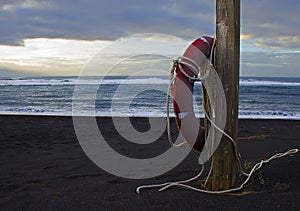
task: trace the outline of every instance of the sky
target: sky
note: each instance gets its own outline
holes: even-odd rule
[[[175,41],[167,36],[177,37],[188,42],[202,35],[215,35],[215,0],[154,0],[150,1],[142,0],[23,0],[0,0],[0,77],[37,76],[49,75],[54,76],[77,76],[93,56],[102,52],[114,43],[134,34],[157,33],[153,40],[159,42],[163,39],[169,44]],[[271,0],[241,0],[241,63],[240,67],[241,76],[300,77],[300,19],[299,15],[300,7],[300,1],[296,0],[275,1]],[[145,51],[151,46],[144,45]],[[162,50],[169,49],[162,46]]]

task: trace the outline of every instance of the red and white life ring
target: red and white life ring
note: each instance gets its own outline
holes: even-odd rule
[[[201,151],[205,143],[205,135],[204,128],[200,124],[199,120],[195,116],[193,105],[193,97],[194,81],[190,80],[185,74],[191,77],[198,77],[188,64],[186,65],[178,63],[175,65],[176,76],[173,89],[173,101],[174,109],[176,120],[177,125],[182,135],[191,147],[192,146],[195,150]],[[195,40],[188,46],[183,55],[182,59],[187,58],[196,62],[199,67],[203,62],[207,60],[210,55],[212,46],[214,42],[214,38],[206,36],[204,36]],[[192,65],[190,61],[186,59],[184,62]],[[183,71],[180,71],[180,64]]]

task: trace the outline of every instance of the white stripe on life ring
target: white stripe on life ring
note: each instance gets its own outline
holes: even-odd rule
[[[188,115],[188,112],[180,112],[182,113],[178,113],[178,117],[180,120],[184,118]]]

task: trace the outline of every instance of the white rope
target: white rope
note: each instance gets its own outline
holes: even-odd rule
[[[186,144],[187,144],[186,140],[179,144],[175,144],[172,140],[171,131],[170,121],[169,110],[169,105],[170,97],[172,93],[174,81],[175,79],[174,74],[176,67],[175,61],[174,63],[173,61],[173,66],[170,72],[170,81],[168,89],[167,97],[166,102],[166,106],[167,122],[167,126],[168,142],[169,142],[171,146],[178,147],[180,147]]]
[[[156,184],[139,186],[136,191],[139,195],[141,189],[160,187],[163,187],[158,191],[163,191],[173,186],[177,186],[189,189],[195,191],[203,193],[216,194],[221,194],[233,192],[241,190],[245,186],[256,171],[262,168],[263,165],[275,159],[287,156],[292,156],[300,151],[297,148],[289,150],[283,153],[278,153],[265,160],[261,160],[261,161],[255,164],[249,173],[244,172],[241,164],[240,155],[238,152],[236,143],[232,137],[227,133],[216,125],[214,121],[210,118],[205,109],[203,107],[204,114],[211,124],[214,127],[231,141],[233,145],[236,159],[238,164],[238,167],[240,171],[246,178],[242,184],[238,187],[230,189],[219,191],[213,191],[196,188],[192,186],[184,184],[190,182],[194,181],[199,178],[202,174],[204,170],[204,166],[205,165],[201,164],[201,169],[199,173],[195,176],[189,179],[173,182],[168,182],[160,184]],[[200,75],[200,68],[197,63],[193,60],[189,58],[185,57],[179,57],[173,61],[173,66],[170,72],[170,82],[168,90],[166,103],[167,123],[168,140],[171,146],[180,147],[188,143],[185,141],[179,144],[176,144],[172,141],[171,130],[169,112],[169,103],[172,92],[175,79],[174,74],[177,65],[180,71],[191,81],[203,81],[208,77],[209,71],[206,72],[202,78]],[[182,65],[189,67],[189,68],[196,75],[192,77],[183,70]],[[215,44],[215,38],[211,50],[209,62],[210,68],[213,67],[212,60],[213,55],[213,51]],[[188,63],[182,60],[186,60],[191,63]],[[209,176],[210,174],[212,169],[210,169]],[[207,182],[206,179],[205,186]]]
[[[203,193],[214,194],[221,194],[235,192],[241,190],[248,182],[256,171],[262,168],[263,164],[269,163],[272,160],[287,156],[292,156],[300,151],[296,148],[287,151],[284,153],[278,153],[265,160],[262,160],[254,165],[247,177],[242,184],[238,187],[230,189],[219,191],[213,191],[196,188],[192,186],[184,184],[195,180],[199,178],[202,174],[204,170],[204,165],[201,165],[202,167],[200,172],[195,176],[189,179],[183,180],[184,181],[172,182],[168,182],[161,184],[147,185],[139,186],[136,190],[136,191],[139,195],[141,189],[150,188],[160,187],[165,186],[158,191],[162,191],[174,186],[177,186],[189,189],[195,191]]]
[[[187,57],[182,57],[184,56],[180,57],[179,57],[175,60],[173,60],[173,67],[175,66],[176,69],[176,65],[178,66],[181,73],[190,80],[193,81],[203,81],[208,77],[208,73],[201,77],[200,74],[200,68],[198,64],[193,60]],[[182,66],[182,65],[187,66],[194,74],[194,76],[191,76],[185,72]],[[186,60],[190,62],[190,63],[183,61]]]
[[[238,164],[238,167],[240,171],[241,171],[243,175],[248,176],[248,174],[244,172],[241,166],[241,162],[239,153],[238,152],[236,143],[232,137],[227,133],[216,125],[209,116],[205,110],[204,108],[203,110],[206,117],[213,126],[220,132],[224,135],[232,142],[234,149],[235,156],[237,160]]]
[[[137,193],[140,194],[140,191],[141,189],[152,188],[166,186],[159,190],[160,191],[161,191],[167,188],[169,187],[167,186],[174,184],[178,184],[187,183],[195,180],[200,177],[204,170],[204,165],[201,165],[202,167],[200,172],[195,176],[189,179],[184,180],[180,181],[172,182],[168,182],[160,184],[147,185],[139,186],[136,190]]]
[[[177,182],[169,184],[165,187],[160,189],[159,191],[160,191],[164,190],[173,186],[178,186],[182,187],[199,192],[203,193],[216,194],[221,194],[233,192],[241,190],[248,182],[254,173],[258,170],[262,168],[263,164],[269,163],[271,161],[288,155],[291,156],[292,156],[298,152],[299,150],[295,148],[287,151],[284,153],[278,153],[274,155],[268,159],[264,160],[262,160],[256,164],[254,166],[250,172],[247,177],[244,181],[239,187],[225,190],[219,191],[213,191],[201,189],[197,188]],[[201,173],[203,172],[201,169]]]

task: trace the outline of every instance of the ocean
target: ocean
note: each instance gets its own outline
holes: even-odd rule
[[[165,77],[140,77],[110,76],[102,79],[89,77],[84,78],[78,81],[76,77],[46,77],[4,78],[0,79],[0,114],[52,115],[72,115],[72,108],[76,110],[76,115],[117,116],[144,117],[162,117],[166,116],[166,96],[169,80]],[[240,82],[239,105],[239,118],[246,119],[289,119],[300,120],[300,78],[245,77],[241,77]],[[194,97],[195,95],[195,109],[197,117],[203,117],[202,107],[201,103],[202,97],[200,84],[195,84]],[[174,116],[172,103],[170,103],[171,116]],[[96,88],[97,92],[93,93],[89,91]],[[76,100],[74,100],[74,90],[76,90]]]

